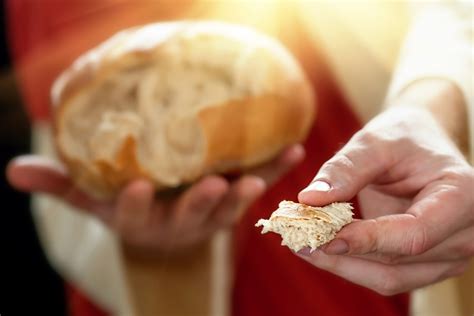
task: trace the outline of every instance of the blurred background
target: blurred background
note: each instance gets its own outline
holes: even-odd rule
[[[6,165],[11,158],[17,155],[29,152],[30,134],[29,126],[15,82],[15,77],[12,71],[7,44],[5,9],[4,0],[0,0],[0,162],[1,166],[0,195],[2,202],[0,222],[1,275],[0,282],[2,297],[0,301],[0,315],[31,315],[32,311],[44,315],[65,315],[66,311],[62,281],[49,265],[40,247],[38,238],[33,223],[29,207],[29,200],[27,195],[15,191],[7,184],[4,171]]]

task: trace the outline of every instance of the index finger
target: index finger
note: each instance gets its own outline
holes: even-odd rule
[[[472,221],[469,216],[472,206],[466,198],[461,194],[458,186],[444,182],[429,186],[420,192],[415,203],[404,214],[388,215],[374,219],[358,221],[346,226],[338,233],[337,238],[347,243],[347,252],[351,254],[366,254],[375,252],[413,256],[419,255],[425,252],[457,232],[471,225]],[[337,253],[332,248],[333,241],[324,250],[328,253]]]
[[[100,201],[88,195],[74,185],[63,166],[49,159],[35,155],[23,155],[15,158],[9,162],[6,171],[7,179],[12,186],[19,190],[29,192],[39,192],[49,194],[59,198],[74,206],[87,211],[100,212],[111,210],[112,204],[110,201]]]

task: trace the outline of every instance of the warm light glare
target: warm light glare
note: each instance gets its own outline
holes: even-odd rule
[[[283,28],[292,27],[285,23],[291,23],[288,17],[292,15],[305,22],[310,32],[317,32],[328,38],[336,44],[345,47],[344,42],[357,40],[364,45],[364,49],[373,57],[376,62],[387,69],[391,69],[396,61],[400,44],[407,30],[408,18],[407,1],[376,1],[372,0],[348,1],[320,0],[316,1],[300,0],[265,0],[263,1],[229,1],[201,2],[204,6],[205,16],[253,26],[273,36],[278,36]]]

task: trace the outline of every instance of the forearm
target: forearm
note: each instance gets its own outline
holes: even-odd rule
[[[472,18],[472,5],[462,1],[434,1],[430,2],[416,2],[413,6],[413,17],[412,26],[401,49],[399,61],[393,76],[392,82],[388,92],[387,99],[390,106],[399,105],[420,106],[429,110],[466,157],[470,148],[474,147],[474,140],[469,138],[469,123],[472,129],[474,121],[469,121],[474,105],[474,96],[472,86],[472,42],[473,26],[471,22]]]
[[[392,99],[388,105],[389,107],[398,106],[411,106],[424,108],[429,111],[465,156],[469,154],[468,117],[467,105],[462,93],[455,84],[447,80],[426,78],[416,81],[409,85],[399,93],[396,97]]]

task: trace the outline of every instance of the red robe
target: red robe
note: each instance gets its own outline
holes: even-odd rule
[[[301,61],[313,85],[318,99],[316,120],[305,145],[307,156],[304,162],[282,179],[251,207],[236,229],[235,239],[234,272],[235,279],[232,295],[232,316],[271,315],[399,315],[408,315],[408,295],[404,294],[388,297],[384,297],[310,265],[294,255],[285,247],[280,246],[280,237],[274,234],[262,235],[254,225],[259,218],[267,218],[281,199],[296,200],[297,193],[310,181],[322,163],[333,155],[361,126],[332,76],[324,57],[314,43],[307,38],[297,19],[292,19],[290,28],[282,28],[279,37]],[[61,70],[85,50],[94,46],[121,28],[156,20],[156,16],[175,17],[178,10],[174,5],[160,6],[160,13],[146,14],[150,10],[133,1],[122,1],[120,5],[111,5],[109,1],[62,1],[54,0],[42,1],[12,0],[7,3],[12,51],[16,64],[19,83],[32,120],[47,120],[50,114],[49,105],[49,90],[52,82]],[[71,314],[81,316],[106,315],[104,311],[72,286],[68,284],[68,295]]]

